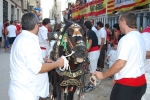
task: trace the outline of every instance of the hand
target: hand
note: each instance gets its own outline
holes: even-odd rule
[[[64,60],[62,58],[58,58],[59,63],[58,61],[59,64],[58,67],[63,67],[64,65]]]
[[[104,79],[104,76],[102,72],[95,71],[93,74],[95,76],[96,76],[97,79],[100,80]]]
[[[116,82],[114,79],[113,79],[111,83],[112,85],[113,87]]]

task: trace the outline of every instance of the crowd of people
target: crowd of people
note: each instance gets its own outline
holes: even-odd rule
[[[18,20],[13,21],[9,21],[7,18],[2,25],[2,23],[0,23],[0,47],[1,47],[3,43],[5,50],[5,52],[10,52],[10,50],[14,41],[17,35],[18,36],[19,35],[21,31],[21,27],[20,22],[16,21]],[[2,39],[2,36],[4,38]],[[4,40],[5,41],[1,41],[3,40]]]
[[[125,12],[120,15],[119,19],[119,23],[117,23],[113,25],[113,29],[110,29],[108,24],[105,25],[105,27],[101,21],[97,22],[97,26],[94,26],[94,21],[95,20],[91,19],[90,20],[85,22],[85,25],[87,29],[88,38],[89,42],[89,57],[90,63],[89,67],[91,75],[92,76],[93,75],[97,77],[97,79],[101,80],[107,78],[112,79],[114,75],[114,79],[112,80],[113,88],[111,93],[110,100],[148,100],[150,97],[149,90],[150,92],[150,86],[149,82],[150,74],[149,68],[150,70],[150,27],[147,27],[144,31],[143,29],[142,35],[138,30],[137,32],[136,15],[133,13],[129,12]],[[87,92],[92,91],[95,87],[90,81],[89,83],[85,88],[85,92]],[[108,70],[104,71],[104,63],[105,63],[109,64],[109,68]]]
[[[134,13],[129,12],[125,12],[120,15],[119,19],[119,23],[114,24],[111,30],[108,24],[104,24],[100,21],[95,23],[93,19],[88,20],[83,24],[85,25],[88,38],[88,57],[90,61],[89,68],[91,77],[93,74],[97,79],[102,80],[106,78],[112,79],[113,87],[110,98],[110,100],[149,100],[150,96],[150,34],[150,27],[148,27],[144,30],[141,33],[137,31],[136,17]],[[47,97],[49,94],[49,85],[47,72],[57,67],[64,67],[64,62],[62,58],[60,58],[55,62],[47,58],[49,53],[49,43],[47,35],[49,31],[50,23],[50,19],[46,18],[42,21],[42,25],[39,26],[39,22],[36,16],[32,13],[27,13],[23,15],[21,22],[22,25],[19,27],[20,24],[16,21],[10,21],[10,25],[8,20],[5,21],[4,25],[0,25],[3,34],[5,39],[5,52],[7,52],[9,47],[11,48],[10,59],[10,77],[9,94],[10,100],[37,100],[41,97]],[[90,81],[86,87],[85,85],[85,92],[93,91],[95,87]],[[109,64],[109,69],[105,70],[104,71],[105,63]],[[53,42],[51,46],[55,43]],[[0,37],[2,36],[0,33]],[[96,24],[96,26],[93,25]],[[0,43],[1,46],[1,40]]]

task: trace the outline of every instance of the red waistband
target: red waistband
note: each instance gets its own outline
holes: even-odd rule
[[[95,46],[91,48],[90,47],[89,52],[100,50],[99,49],[99,47],[97,46]]]
[[[39,47],[43,50],[46,50],[46,48],[44,47]]]
[[[140,86],[146,84],[145,74],[142,75],[142,76],[135,78],[123,78],[119,80],[116,80],[117,83],[130,86]]]

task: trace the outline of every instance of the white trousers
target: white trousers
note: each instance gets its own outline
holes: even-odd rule
[[[141,100],[150,100],[150,73],[145,73],[147,83],[147,87],[146,91]]]
[[[98,49],[97,51],[93,51],[88,53],[88,57],[90,61],[89,70],[90,68],[90,73],[91,73],[95,72],[97,68],[97,64],[100,53],[100,51]]]
[[[24,87],[21,87],[21,88],[11,83],[9,85],[9,91],[8,92],[9,96],[9,100],[39,100],[39,97],[35,95],[30,91],[27,89],[26,88],[22,89]]]

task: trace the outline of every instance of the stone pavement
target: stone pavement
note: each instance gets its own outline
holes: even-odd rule
[[[3,48],[0,48],[0,100],[9,100],[8,95],[9,79],[10,81],[9,74],[10,69],[9,64],[9,57],[10,53],[5,53]],[[88,93],[85,93],[85,99],[83,100],[109,100],[110,95],[111,91],[111,81],[107,79],[103,80],[102,80],[100,84],[97,87],[96,85],[96,89]],[[86,81],[89,82],[89,74],[87,74],[87,76]],[[75,97],[76,98],[76,97],[77,96],[75,92]],[[74,99],[74,100],[78,100],[76,99]],[[49,100],[51,99],[46,99]]]
[[[9,57],[10,54],[9,53],[5,53],[5,50],[2,48],[0,48],[0,100],[9,100],[8,96],[8,92],[9,80],[10,80],[9,75],[10,68],[9,65],[9,60],[10,62]]]

